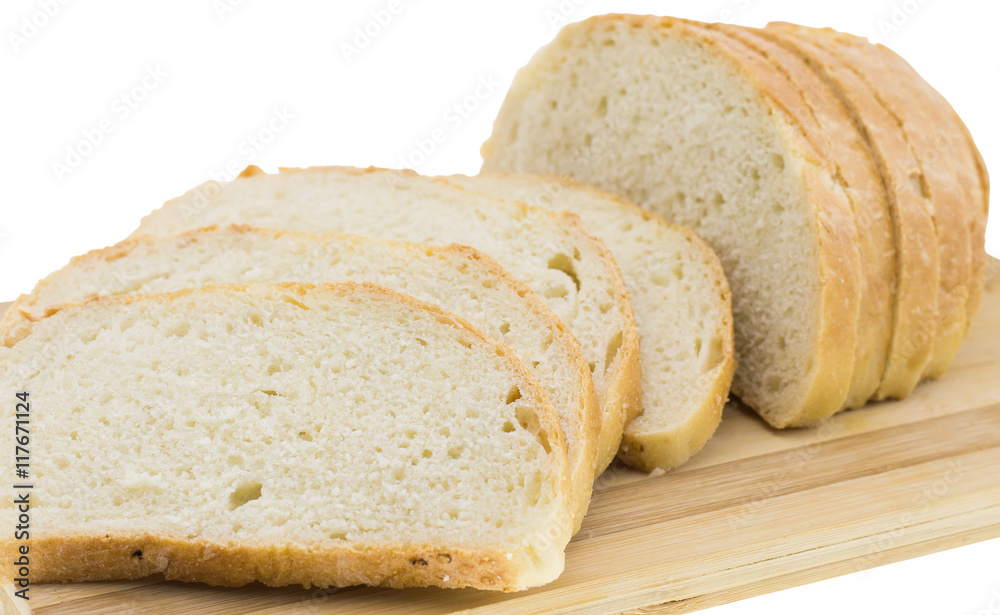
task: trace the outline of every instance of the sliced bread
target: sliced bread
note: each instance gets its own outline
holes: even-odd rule
[[[288,283],[275,285],[221,286],[163,294],[105,298],[63,306],[42,319],[11,321],[0,333],[0,377],[11,400],[19,390],[28,392],[31,438],[31,581],[36,583],[140,578],[161,572],[166,578],[232,586],[258,581],[269,585],[342,586],[360,584],[517,590],[551,581],[560,573],[571,526],[566,458],[556,415],[537,382],[509,348],[493,341],[457,317],[382,287],[350,283],[314,286]],[[14,416],[7,416],[3,444],[13,451]],[[13,528],[15,508],[6,506],[4,521]],[[13,477],[12,454],[5,463]]]
[[[934,217],[934,206],[929,197],[920,161],[897,120],[881,102],[877,92],[853,67],[843,61],[818,39],[790,34],[773,26],[758,32],[797,53],[831,87],[865,137],[874,160],[886,185],[894,228],[897,268],[894,331],[883,377],[875,397],[879,399],[906,397],[919,381],[932,356],[937,330],[937,309],[940,275],[937,234]]]
[[[608,246],[622,270],[634,311],[640,338],[640,361],[642,372],[642,414],[626,426],[619,457],[632,466],[647,472],[657,468],[668,470],[681,465],[702,448],[718,426],[735,369],[731,297],[721,265],[712,250],[689,229],[668,225],[662,218],[616,196],[566,178],[499,174],[471,176],[450,176],[446,179],[471,189],[496,194],[547,209],[572,211]]]
[[[825,158],[833,162],[838,182],[842,185],[852,205],[858,229],[861,264],[861,303],[855,352],[855,366],[845,408],[861,407],[875,395],[883,376],[893,331],[893,301],[895,286],[895,246],[885,185],[870,155],[862,135],[830,87],[796,54],[760,35],[753,29],[712,23],[708,27],[720,33],[719,42],[752,63],[769,62],[778,70],[760,71],[771,76],[770,93],[795,119],[801,131]]]
[[[252,168],[230,184],[207,183],[168,203],[145,218],[133,236],[145,234],[161,235],[213,224],[246,223],[257,226],[291,230],[346,232],[405,241],[470,245],[491,256],[544,300],[577,337],[590,368],[602,411],[596,470],[603,471],[618,450],[623,427],[640,409],[639,351],[635,322],[620,271],[606,247],[587,232],[576,216],[542,210],[488,195],[470,192],[447,182],[402,171],[329,167],[266,174]]]
[[[924,378],[940,376],[950,365],[968,329],[970,298],[974,265],[981,268],[985,262],[985,250],[972,250],[970,234],[980,205],[980,185],[976,165],[953,108],[901,58],[883,46],[870,44],[867,40],[828,29],[818,29],[790,24],[772,24],[771,28],[795,37],[802,36],[818,40],[843,63],[849,65],[876,93],[880,102],[897,121],[919,163],[919,180],[934,208],[940,270],[937,305],[937,329],[930,359],[920,375]]]
[[[803,136],[794,118],[768,92],[769,75],[720,44],[709,32],[678,19],[610,14],[566,26],[551,44],[539,51],[517,75],[483,150],[483,171],[568,175],[622,196],[674,223],[690,226],[717,252],[732,290],[737,364],[732,390],[775,427],[812,425],[844,407],[852,381],[860,303],[858,232],[849,199],[837,179],[834,165]]]
[[[31,293],[17,299],[8,314],[24,311],[41,317],[50,306],[87,299],[91,296],[165,292],[216,283],[320,282],[367,281],[399,291],[461,316],[487,335],[511,347],[538,380],[557,411],[568,450],[575,529],[579,527],[589,503],[593,483],[600,412],[587,364],[573,335],[543,302],[490,258],[470,248],[459,246],[436,247],[330,233],[320,234],[270,230],[235,225],[223,228],[207,228],[169,236],[132,239],[73,259],[70,264],[42,280]]]

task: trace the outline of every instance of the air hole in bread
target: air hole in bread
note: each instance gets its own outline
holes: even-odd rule
[[[508,323],[504,323],[500,326],[499,330],[501,334],[507,334],[510,330],[510,324]]]
[[[229,510],[234,510],[244,505],[261,497],[262,493],[262,483],[257,481],[247,481],[239,484],[229,497]]]
[[[607,348],[605,360],[605,371],[609,370],[623,342],[623,334],[619,330],[612,339]]]
[[[119,331],[124,332],[128,330],[135,325],[138,319],[138,314],[131,313],[120,320],[118,324]]]
[[[506,400],[506,404],[511,404],[520,399],[521,399],[522,395],[519,387],[515,386],[509,390]]]
[[[560,285],[558,286],[549,287],[544,291],[544,296],[551,299],[558,298],[562,298],[568,296],[569,292],[565,286]]]
[[[724,359],[724,354],[723,350],[724,344],[723,339],[719,337],[713,337],[710,344],[706,360],[706,370],[710,370],[721,364]]]
[[[607,97],[601,97],[598,104],[596,111],[597,117],[605,117],[607,113],[607,108],[608,104]]]
[[[548,268],[561,271],[571,278],[578,291],[580,288],[580,281],[572,261],[565,253],[558,253],[550,259],[548,263]]]
[[[535,432],[535,431],[539,431],[538,418],[536,414],[531,409],[521,406],[520,406],[515,409],[515,416],[518,422],[523,429]]]
[[[672,270],[673,275],[677,281],[682,281],[684,277],[683,268],[683,263],[677,263]]]
[[[304,304],[292,297],[287,295],[282,297],[283,301],[294,306],[304,310],[309,310],[310,308]]]

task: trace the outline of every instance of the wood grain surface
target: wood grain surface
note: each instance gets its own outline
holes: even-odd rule
[[[0,599],[5,612],[44,615],[144,614],[266,614],[289,613],[341,614],[448,613],[682,613],[1000,536],[1000,318],[1000,277],[996,260],[990,260],[991,278],[979,313],[953,367],[938,381],[921,384],[907,400],[879,403],[836,416],[813,430],[774,431],[737,403],[729,403],[718,433],[690,463],[666,475],[648,476],[614,465],[597,481],[593,502],[582,528],[568,547],[566,572],[552,585],[517,594],[497,594],[471,590],[350,588],[338,589],[267,588],[256,584],[241,588],[216,588],[152,578],[143,581],[31,586],[30,611],[4,587]]]

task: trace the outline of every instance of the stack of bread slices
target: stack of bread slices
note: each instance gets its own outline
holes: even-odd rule
[[[0,370],[36,403],[36,471],[44,503],[37,521],[44,539],[33,572],[37,581],[130,578],[152,574],[217,584],[420,585],[517,590],[551,581],[563,570],[563,549],[584,518],[594,481],[620,451],[625,461],[644,470],[676,467],[700,449],[718,426],[734,369],[730,294],[719,260],[700,238],[612,195],[566,180],[533,176],[427,177],[404,171],[331,167],[263,172],[252,166],[231,183],[201,185],[147,216],[129,240],[75,258],[18,299],[0,325]]]
[[[718,426],[730,387],[776,427],[806,425],[874,398],[905,395],[920,380],[946,370],[975,310],[982,281],[986,175],[969,137],[949,107],[896,57],[841,35],[778,24],[762,32],[659,18],[608,16],[568,27],[521,72],[485,146],[483,175],[437,177],[377,168],[248,169],[230,183],[206,182],[149,214],[130,238],[74,259],[17,300],[0,322],[0,373],[4,382],[31,394],[36,488],[34,581],[136,578],[151,575],[216,584],[442,586],[514,591],[549,582],[562,572],[565,546],[584,520],[595,478],[616,458],[641,471],[672,470],[700,451]],[[931,125],[941,126],[944,152],[930,164]],[[889,93],[873,86],[891,75],[903,84]]]

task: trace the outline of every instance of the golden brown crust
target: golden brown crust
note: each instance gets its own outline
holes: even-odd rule
[[[893,325],[892,298],[895,285],[895,247],[889,215],[886,190],[860,134],[841,103],[830,89],[801,58],[763,36],[754,29],[714,24],[707,27],[717,29],[742,43],[758,55],[758,61],[768,61],[777,68],[783,79],[775,75],[771,92],[794,116],[805,136],[834,167],[836,175],[851,202],[858,229],[861,266],[861,307],[858,324],[854,370],[845,408],[855,408],[864,405],[876,392],[883,375]]]
[[[974,315],[978,312],[987,278],[988,263],[990,258],[985,249],[985,234],[988,218],[990,185],[988,173],[981,153],[977,147],[971,133],[955,112],[954,117],[965,136],[967,148],[972,153],[980,182],[980,196],[970,232],[972,267],[972,278],[970,282],[969,302],[967,309],[970,325]]]
[[[936,311],[939,269],[937,263],[937,241],[931,205],[915,188],[909,173],[918,165],[900,129],[882,106],[866,83],[848,66],[839,61],[812,39],[772,24],[760,34],[799,55],[830,87],[842,102],[865,139],[881,176],[886,183],[895,239],[897,280],[894,308],[895,314],[893,336],[884,374],[875,398],[904,397],[913,389],[930,357],[936,326]]]
[[[970,243],[970,273],[969,296],[966,312],[969,324],[977,311],[981,301],[987,263],[989,258],[985,250],[985,231],[987,222],[989,205],[989,178],[985,163],[968,128],[948,101],[916,73],[908,63],[888,48],[878,45],[883,55],[894,56],[897,68],[902,73],[909,73],[915,85],[922,88],[924,96],[939,106],[945,107],[944,116],[949,116],[964,141],[965,147],[964,152],[958,143],[955,152],[959,158],[965,158],[964,169],[970,164],[974,167],[979,186],[979,192],[968,196],[971,200],[965,204],[971,219],[969,227]]]
[[[566,514],[551,524],[553,535],[539,536],[550,551],[534,557],[501,547],[471,548],[462,545],[390,544],[366,545],[334,543],[307,546],[290,544],[255,544],[251,541],[217,542],[152,533],[121,532],[49,534],[40,528],[32,540],[32,581],[37,582],[131,579],[162,573],[169,579],[235,586],[257,581],[270,585],[341,586],[368,583],[397,587],[414,586],[471,587],[513,592],[552,578],[554,557],[561,567],[562,551],[570,536],[572,522],[569,506],[570,486],[565,444],[556,414],[539,384],[510,348],[491,339],[462,318],[411,297],[371,283],[346,282],[323,284],[284,283],[261,285],[224,284],[158,294],[92,298],[84,302],[66,304],[43,317],[38,323],[66,310],[95,309],[145,302],[167,303],[191,294],[227,293],[265,296],[291,293],[301,297],[328,293],[397,302],[401,308],[429,312],[443,325],[453,327],[497,355],[518,378],[524,398],[544,401],[532,409],[537,419],[536,436],[555,467],[545,488],[554,492],[553,500],[564,508]],[[7,552],[12,542],[8,537],[0,545],[0,552]],[[0,328],[0,339],[10,332]]]
[[[862,39],[827,29],[819,30],[799,28],[802,33],[820,39],[830,52],[852,67],[876,94],[879,101],[898,124],[919,164],[919,180],[933,206],[937,239],[939,274],[936,326],[932,354],[920,377],[933,377],[941,374],[952,361],[968,326],[965,310],[968,299],[968,287],[971,276],[969,234],[966,207],[978,185],[973,162],[955,160],[967,150],[962,146],[963,136],[951,120],[950,107],[937,104],[926,92],[929,88],[915,73],[905,76],[906,64],[897,56]]]
[[[908,140],[919,158],[933,204],[938,235],[940,270],[938,305],[938,330],[934,351],[921,377],[933,378],[942,374],[951,363],[968,329],[969,323],[967,311],[973,279],[982,276],[972,268],[982,269],[985,262],[983,250],[974,250],[971,241],[981,191],[980,178],[965,136],[950,105],[900,57],[881,45],[870,45],[867,40],[834,31],[822,31],[845,57],[863,73],[878,91],[880,99],[894,117],[898,118]]]
[[[302,585],[306,587],[342,587],[354,585],[378,585],[390,587],[418,587],[433,586],[453,588],[469,587],[510,592],[525,589],[516,560],[508,560],[503,550],[444,548],[440,545],[345,545],[329,544],[317,546],[221,543],[203,539],[189,539],[157,533],[135,534],[115,532],[103,534],[70,534],[32,538],[32,583],[104,581],[141,578],[162,573],[166,580],[204,583],[217,586],[241,586],[255,581],[271,586]]]

